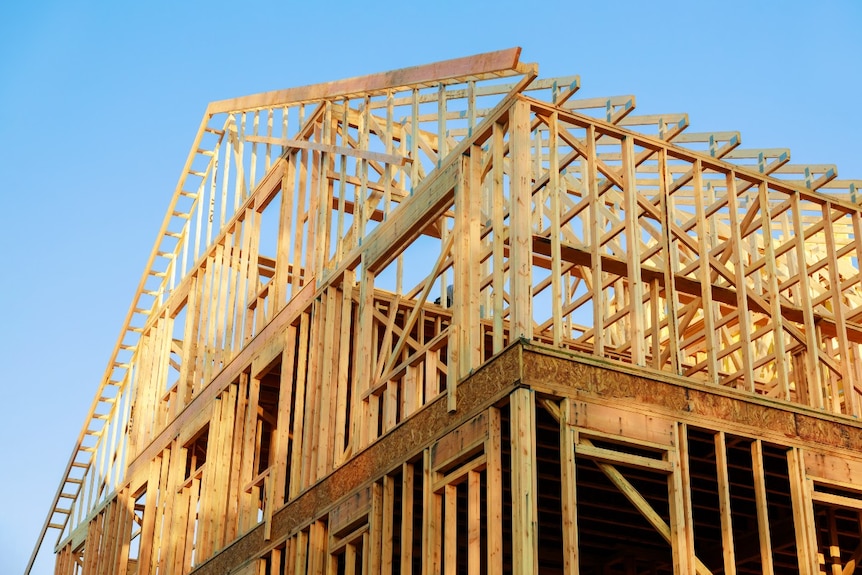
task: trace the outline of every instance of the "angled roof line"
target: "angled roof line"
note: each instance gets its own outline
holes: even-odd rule
[[[508,49],[390,71],[324,83],[267,92],[213,102],[207,107],[207,115],[211,116],[220,113],[239,112],[293,103],[350,96],[355,94],[370,95],[382,93],[390,89],[429,84],[439,85],[448,81],[463,82],[465,77],[480,79],[509,76],[524,73],[531,65],[519,63],[520,47]]]

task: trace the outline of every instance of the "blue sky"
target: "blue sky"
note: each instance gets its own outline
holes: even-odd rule
[[[689,112],[693,131],[740,130],[744,147],[789,147],[795,163],[837,163],[840,178],[862,178],[862,115],[858,104],[862,88],[861,3],[855,1],[715,2],[509,2],[329,2],[67,2],[38,0],[2,3],[0,15],[0,244],[4,247],[0,275],[0,425],[3,471],[0,478],[0,573],[22,573],[117,336],[206,105],[208,101],[376,72],[519,45],[523,61],[538,62],[542,76],[580,74],[583,97],[636,94],[639,113]],[[33,573],[53,573],[49,546]]]

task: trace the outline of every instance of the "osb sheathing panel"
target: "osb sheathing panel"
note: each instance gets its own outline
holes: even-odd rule
[[[240,568],[251,558],[259,557],[297,531],[328,512],[339,500],[415,456],[437,439],[509,394],[518,384],[520,374],[522,346],[516,342],[458,386],[457,395],[457,411],[447,411],[447,398],[444,394],[365,450],[273,515],[270,541],[264,540],[264,526],[260,525],[193,571],[197,575],[224,575]]]
[[[528,344],[523,351],[523,384],[553,395],[612,402],[617,405],[666,414],[690,424],[760,437],[793,444],[828,447],[862,451],[862,424],[856,420],[743,393],[723,387],[710,387],[648,370],[639,370],[628,365],[598,361],[590,357],[565,354]]]

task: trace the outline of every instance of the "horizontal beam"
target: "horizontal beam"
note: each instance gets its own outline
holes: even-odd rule
[[[422,87],[427,84],[435,84],[463,78],[498,76],[502,77],[522,73],[522,68],[519,64],[520,47],[508,49],[390,71],[336,81],[261,93],[248,96],[217,101],[210,104],[207,109],[208,116],[224,113],[233,113],[324,99],[348,97],[355,94],[370,95],[382,93],[391,89],[407,87]]]
[[[572,397],[582,402],[672,417],[680,422],[748,437],[758,437],[777,444],[816,447],[817,451],[841,456],[862,451],[862,424],[857,419],[722,386],[704,386],[685,377],[581,353],[557,349],[535,343],[516,344],[522,349],[521,384],[541,393],[557,397]]]

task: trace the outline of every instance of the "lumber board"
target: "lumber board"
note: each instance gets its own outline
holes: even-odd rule
[[[347,97],[358,94],[377,94],[396,88],[437,84],[467,76],[481,77],[485,75],[517,75],[520,53],[520,48],[511,48],[504,50],[454,59],[427,65],[411,67],[389,72],[283,90],[269,92],[214,102],[207,107],[207,114],[232,113],[260,108],[269,108],[299,102],[306,102],[329,98]]]

